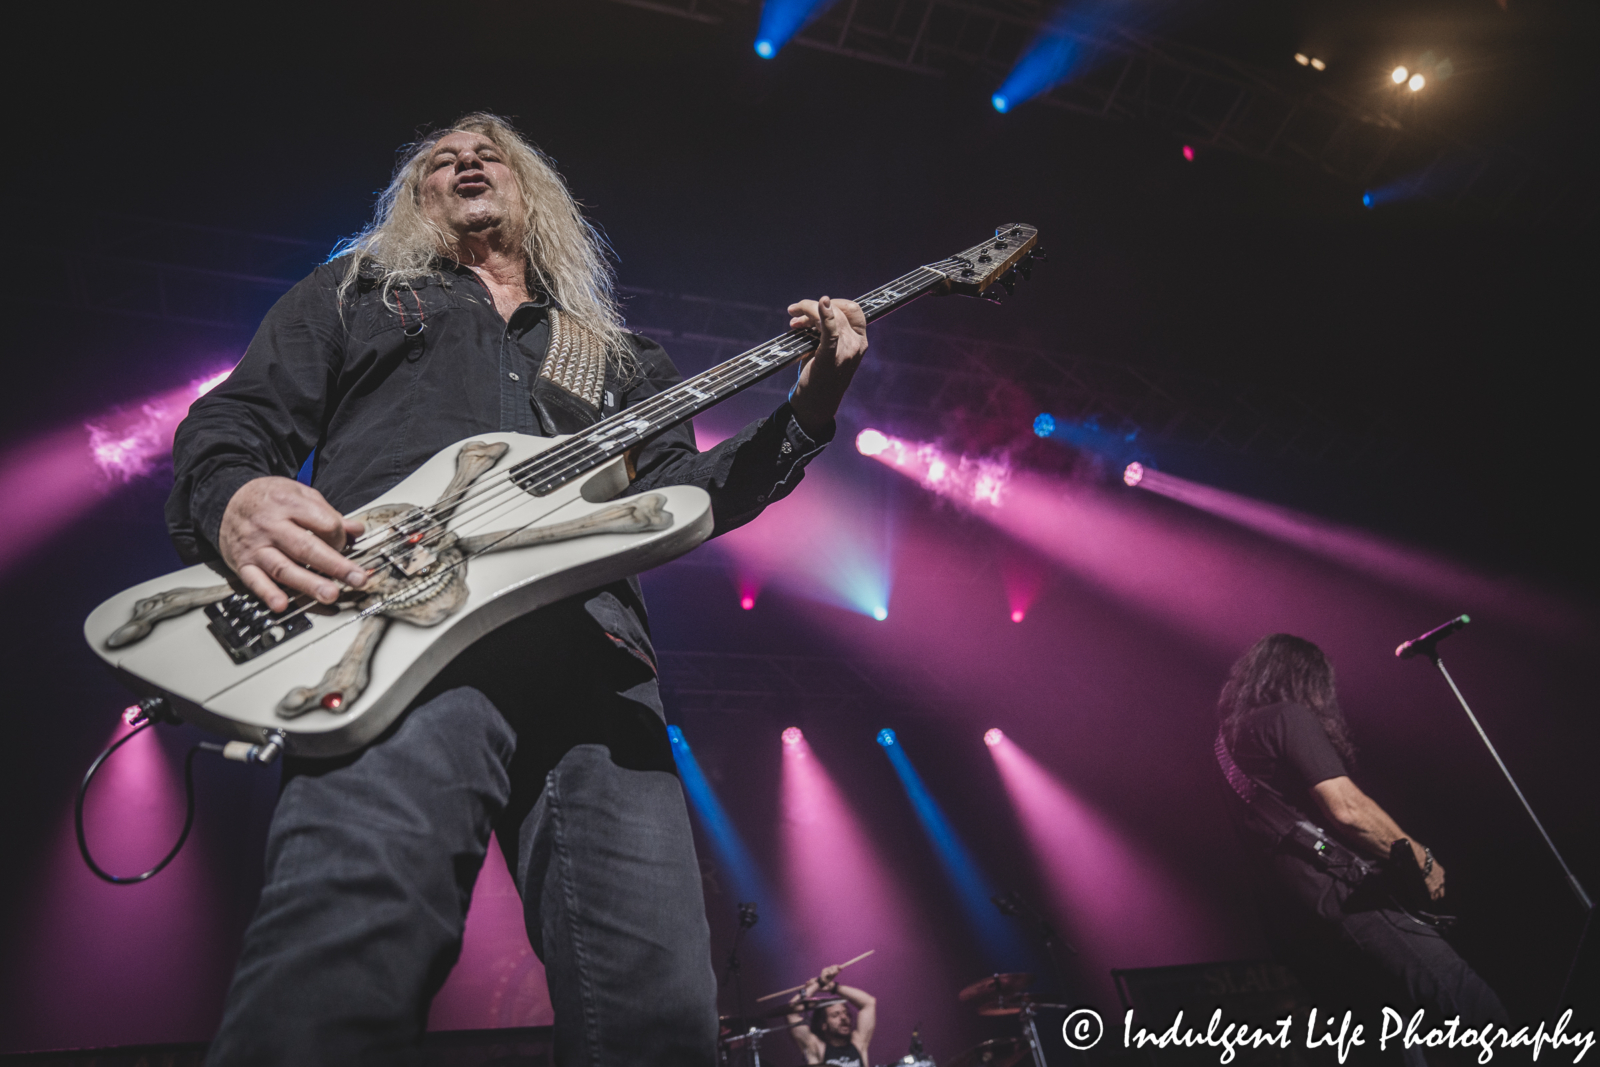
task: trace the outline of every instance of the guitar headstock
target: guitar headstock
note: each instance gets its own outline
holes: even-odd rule
[[[996,227],[995,236],[952,257],[926,265],[926,269],[936,271],[946,279],[943,292],[998,300],[998,294],[991,291],[996,285],[1011,293],[1019,276],[1025,280],[1031,277],[1033,263],[1045,261],[1045,253],[1037,247],[1038,233],[1036,227],[1019,222]]]

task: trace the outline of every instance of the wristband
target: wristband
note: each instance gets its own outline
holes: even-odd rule
[[[1434,858],[1430,848],[1424,846],[1425,863],[1422,869],[1422,873],[1425,878],[1430,874],[1434,867]]]

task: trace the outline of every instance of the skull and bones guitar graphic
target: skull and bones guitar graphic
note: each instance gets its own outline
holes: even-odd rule
[[[477,638],[539,607],[667,562],[692,550],[709,535],[713,524],[709,495],[695,486],[671,486],[628,497],[627,453],[652,437],[781,370],[816,349],[817,331],[799,328],[782,334],[572,436],[545,438],[506,432],[480,434],[444,449],[354,516],[367,528],[345,551],[371,574],[367,585],[326,606],[299,595],[283,613],[272,613],[220,563],[195,565],[139,584],[105,601],[85,620],[85,636],[91,648],[146,700],[160,699],[185,720],[245,744],[307,756],[337,756],[375,740],[438,672]],[[1008,223],[976,247],[905,274],[857,299],[869,322],[927,294],[989,296],[996,285],[1009,291],[1041,256],[1034,227]]]

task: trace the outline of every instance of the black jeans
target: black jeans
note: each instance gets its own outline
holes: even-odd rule
[[[713,1064],[717,1025],[714,980],[699,871],[680,783],[669,771],[621,766],[605,743],[528,744],[520,754],[515,721],[476,687],[441,691],[416,707],[383,739],[351,758],[303,763],[287,781],[270,829],[262,899],[250,927],[208,1063],[218,1066],[413,1063],[429,1005],[459,955],[470,893],[485,855],[491,828],[497,829],[523,900],[529,938],[546,967],[556,1019],[556,1055],[561,1064]]]

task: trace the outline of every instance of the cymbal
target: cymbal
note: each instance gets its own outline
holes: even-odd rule
[[[724,1016],[720,1019],[721,1029],[718,1039],[719,1045],[732,1046],[744,1041],[789,1029],[787,1023],[771,1026],[761,1026],[762,1020],[757,1018]]]
[[[1034,975],[1024,972],[991,975],[962,989],[958,995],[960,1001],[967,1002],[995,997],[1022,990],[1032,983]]]
[[[1068,1005],[1043,1000],[1031,994],[1024,993],[1010,996],[999,996],[977,1005],[976,1010],[980,1016],[1007,1016],[1020,1014],[1024,1007],[1030,1007],[1036,1011],[1040,1009],[1069,1009]]]
[[[1011,1067],[1028,1055],[1028,1048],[1020,1038],[1013,1037],[987,1040],[947,1062],[946,1067]]]

